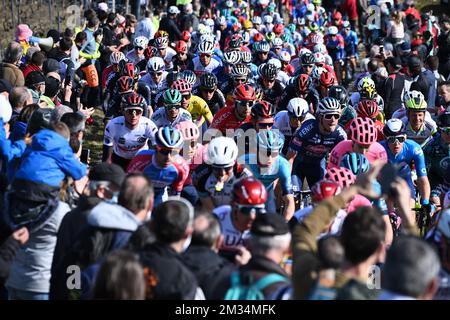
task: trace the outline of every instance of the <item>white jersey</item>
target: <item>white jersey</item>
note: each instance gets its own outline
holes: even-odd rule
[[[139,151],[148,149],[148,140],[150,140],[153,145],[155,142],[155,133],[157,132],[157,128],[153,121],[143,116],[140,117],[139,123],[136,128],[130,129],[125,125],[125,117],[121,116],[113,119],[108,123],[105,129],[104,140],[104,145],[113,147],[113,152],[120,157],[127,159],[132,159]]]
[[[192,61],[193,65],[193,70],[194,72],[197,76],[197,82],[198,82],[201,75],[205,73],[211,73],[221,66],[221,63],[217,60],[213,58],[212,57],[210,62],[207,66],[203,66],[200,61],[200,57],[196,56]]]
[[[248,239],[250,231],[248,230],[241,232],[235,228],[233,224],[231,215],[232,211],[231,206],[226,205],[215,208],[212,213],[217,216],[219,220],[221,225],[222,235],[224,236],[224,240],[220,249],[221,250],[234,251],[244,244],[244,239]]]
[[[289,122],[289,114],[287,110],[284,110],[277,113],[274,118],[274,124],[273,128],[279,129],[284,136],[293,136],[295,132],[291,126]],[[312,119],[316,119],[315,118],[312,114],[308,113],[307,114],[304,121]]]
[[[155,123],[157,127],[169,126],[173,126],[173,127],[177,124],[183,121],[192,121],[192,117],[190,113],[186,109],[182,108],[178,109],[179,113],[177,117],[174,121],[170,121],[167,117],[167,115],[166,111],[164,107],[159,107],[153,114],[151,118],[154,123]]]
[[[150,74],[148,73],[142,77],[139,81],[140,82],[145,84],[149,88],[152,95],[156,95],[159,92],[163,90],[168,88],[167,84],[166,79],[168,72],[164,71],[162,75],[161,79],[159,83],[155,83]]]
[[[126,58],[127,58],[129,62],[131,62],[135,65],[139,63],[141,61],[145,59],[145,56],[143,55],[139,56],[134,49],[127,53]]]
[[[165,58],[164,56],[163,59],[165,63],[166,70],[170,70],[173,69],[173,65],[172,60],[175,55],[176,55],[176,51],[170,47],[167,47],[166,52]]]
[[[284,71],[280,70],[277,75],[276,79],[278,80],[286,86],[288,85],[290,78],[290,76]]]
[[[336,217],[328,230],[328,232],[323,233],[319,235],[319,239],[326,235],[330,234],[333,235],[340,234],[341,229],[346,216],[347,216],[347,212],[341,209],[337,212]],[[294,213],[294,216],[298,222],[302,221],[313,212],[313,205],[311,205],[299,210]]]

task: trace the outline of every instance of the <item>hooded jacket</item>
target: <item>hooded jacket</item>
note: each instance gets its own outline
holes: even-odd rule
[[[2,62],[4,63],[0,63],[0,79],[4,79],[8,81],[13,87],[17,87],[24,86],[25,82],[24,77],[22,71],[15,65],[10,63]]]
[[[59,187],[65,176],[69,174],[74,180],[78,180],[86,175],[86,165],[82,164],[75,156],[67,140],[61,135],[54,131],[43,129],[36,134],[33,138],[31,146],[24,153],[21,165],[16,173],[15,178],[34,182],[49,185],[53,187]]]

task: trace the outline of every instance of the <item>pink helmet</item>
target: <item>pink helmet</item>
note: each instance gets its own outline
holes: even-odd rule
[[[370,145],[376,141],[377,137],[377,131],[375,127],[374,122],[369,118],[355,117],[350,124],[351,140],[356,143],[362,145]]]
[[[338,183],[342,188],[348,187],[354,183],[356,179],[355,175],[348,169],[343,167],[339,167],[341,168],[332,168],[328,169],[325,175],[325,179],[334,181]]]
[[[183,137],[185,141],[196,140],[198,139],[199,135],[199,130],[197,125],[196,125],[191,121],[182,121],[176,125],[176,129],[177,129],[181,132]]]

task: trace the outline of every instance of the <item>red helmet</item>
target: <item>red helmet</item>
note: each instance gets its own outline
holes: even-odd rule
[[[348,169],[343,167],[339,167],[341,168],[332,168],[328,169],[325,175],[325,179],[333,181],[337,183],[343,188],[348,187],[354,183],[356,179],[355,175]]]
[[[241,205],[262,205],[266,203],[267,197],[267,193],[265,188],[263,184],[257,179],[252,177],[248,177],[240,180],[234,184],[233,189],[233,193],[232,197],[235,202]]]
[[[122,76],[128,76],[133,78],[133,79],[139,75],[139,68],[134,65],[133,63],[129,62],[122,67],[122,73],[121,71]]]
[[[358,144],[363,145],[370,145],[376,141],[377,137],[377,131],[375,127],[374,123],[370,118],[366,118],[356,117],[351,121],[350,126],[351,140]]]
[[[181,40],[180,40],[176,42],[175,49],[177,53],[183,52],[182,53],[188,52],[187,51],[187,45],[185,41]]]
[[[122,101],[122,105],[124,110],[129,109],[134,109],[138,108],[144,110],[146,104],[145,100],[141,95],[134,92],[133,92],[123,96]]]
[[[132,78],[128,76],[121,76],[118,81],[119,88],[119,92],[122,93],[128,92],[133,90],[134,82],[133,78]]]
[[[144,53],[145,59],[147,60],[157,55],[158,52],[156,48],[152,46],[148,46],[150,47],[145,48]]]
[[[327,87],[328,87],[334,84],[335,82],[335,78],[333,73],[332,72],[324,71],[321,75],[319,81],[322,86]]]
[[[342,18],[342,14],[338,11],[333,14],[333,19],[336,20],[341,20]]]
[[[330,180],[322,180],[313,185],[311,189],[311,193],[312,201],[317,203],[323,200],[331,197],[341,192],[341,188],[339,184],[337,182]]]
[[[188,31],[183,31],[181,34],[181,40],[186,41],[184,42],[188,42],[191,38],[191,33]]]
[[[358,117],[364,118],[368,118],[373,119],[377,117],[379,113],[379,110],[378,105],[376,101],[371,99],[364,99],[359,102],[356,110]]]
[[[246,84],[242,84],[237,87],[236,88],[233,93],[233,96],[235,100],[241,100],[252,101],[256,99],[256,94],[254,88],[250,85]]]
[[[278,35],[281,35],[279,34],[283,33],[284,28],[283,24],[276,24],[275,26],[274,24],[273,31],[274,33]]]
[[[301,74],[298,78],[298,89],[300,92],[304,92],[308,91],[312,81],[308,74]]]
[[[180,91],[180,93],[191,92],[192,90],[192,86],[189,82],[184,79],[179,79],[175,81],[172,84],[171,88]]]
[[[264,35],[258,32],[258,33],[255,34],[253,38],[254,42],[259,42],[264,40]]]
[[[257,103],[252,107],[251,111],[251,115],[252,119],[256,120],[257,119],[264,118],[262,119],[272,118],[274,114],[274,108],[272,104],[266,101],[262,100]]]

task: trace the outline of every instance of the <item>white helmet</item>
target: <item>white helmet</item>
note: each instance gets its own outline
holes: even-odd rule
[[[151,58],[150,58],[147,64],[147,68],[149,72],[157,72],[164,71],[165,69],[165,65],[164,60],[160,57],[153,57]]]
[[[251,52],[246,51],[233,51],[238,53],[240,52],[240,59],[242,63],[248,64],[252,62],[252,56]]]
[[[110,63],[113,64],[119,64],[120,61],[125,60],[125,56],[123,52],[119,51],[114,51],[116,52],[112,52],[110,56]]]
[[[315,62],[316,64],[321,63],[325,63],[325,57],[322,53],[318,52],[317,51],[314,55]]]
[[[338,28],[335,26],[330,26],[328,29],[328,34],[333,35],[337,35],[338,33]]]
[[[322,67],[320,67],[314,66],[312,72],[311,76],[315,79],[319,79],[323,72],[326,72],[326,69]]]
[[[212,140],[209,144],[207,148],[207,158],[206,162],[211,166],[224,167],[228,167],[234,165],[238,155],[238,148],[235,142],[232,138],[226,137],[217,137]]]
[[[273,47],[282,47],[283,43],[283,40],[281,38],[277,37],[273,39],[272,42]]]
[[[282,65],[280,60],[276,58],[272,58],[270,59],[269,59],[267,63],[270,64],[274,65],[279,71],[282,67]]]
[[[198,51],[199,53],[212,54],[214,50],[214,45],[212,41],[202,41],[198,46]]]
[[[302,98],[294,98],[289,101],[289,102],[287,106],[287,109],[289,113],[294,115],[294,117],[304,117],[309,111],[309,107],[307,101]]]
[[[291,60],[291,56],[289,52],[285,50],[282,50],[280,53],[279,59],[282,61],[286,62],[290,62]]]
[[[215,24],[213,19],[209,18],[204,22],[205,25],[210,27],[214,27]]]
[[[261,24],[262,22],[262,20],[260,16],[254,16],[252,20],[253,24]]]
[[[375,89],[375,84],[373,80],[369,77],[364,77],[360,79],[357,85],[357,91],[360,92],[364,87],[364,89],[369,87],[373,89]]]
[[[445,238],[450,239],[450,211],[448,208],[447,210],[443,210],[440,215],[438,223],[437,228],[440,232]],[[446,197],[444,198],[447,198],[447,194]]]
[[[307,11],[313,12],[315,11],[315,7],[313,3],[308,3],[306,7]]]
[[[273,21],[273,17],[269,15],[265,15],[263,18],[264,23],[267,24],[271,24]]]
[[[242,42],[245,43],[249,43],[250,41],[250,34],[247,32],[243,32],[242,35]]]
[[[304,47],[300,49],[299,52],[298,56],[300,57],[306,53],[311,53],[311,52],[308,48]]]
[[[139,36],[135,38],[133,42],[134,47],[140,47],[145,49],[147,46],[149,41],[146,37],[142,36]]]
[[[233,65],[239,62],[241,58],[241,55],[239,51],[228,51],[224,53],[223,57],[223,61],[228,64]]]
[[[169,42],[169,38],[167,37],[156,37],[154,41],[154,46],[158,49],[164,49],[168,47]]]
[[[327,54],[327,50],[326,46],[322,43],[319,43],[314,46],[313,50],[316,54],[318,52],[323,54]]]
[[[215,38],[213,34],[211,33],[205,33],[200,36],[200,42],[199,40],[200,44],[202,42],[209,41],[214,43],[215,42]]]

